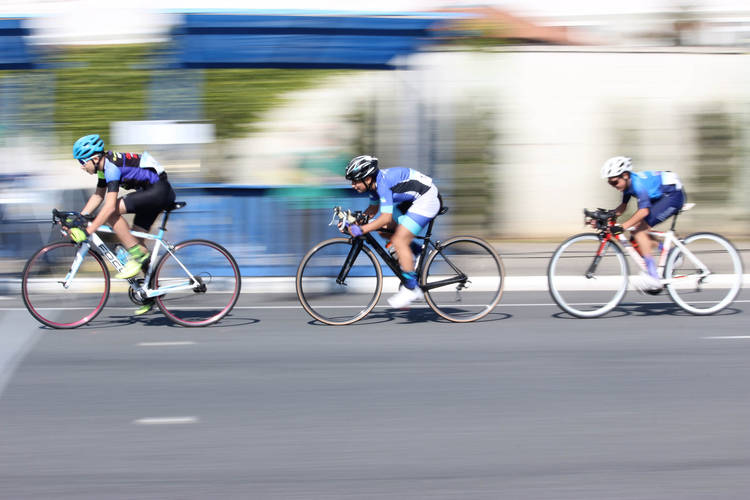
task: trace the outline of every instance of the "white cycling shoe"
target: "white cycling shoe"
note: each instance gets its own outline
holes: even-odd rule
[[[638,276],[634,276],[631,281],[634,286],[641,292],[652,293],[659,291],[663,288],[661,281],[647,273],[641,272]]]
[[[424,297],[422,290],[418,286],[413,289],[409,289],[404,286],[394,295],[388,298],[388,304],[394,308],[407,308],[411,303]]]

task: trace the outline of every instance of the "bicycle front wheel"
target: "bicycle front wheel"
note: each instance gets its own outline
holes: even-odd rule
[[[234,258],[224,247],[207,240],[188,240],[175,245],[173,252],[164,254],[155,267],[151,288],[168,292],[156,297],[156,303],[167,318],[176,323],[188,327],[198,327],[207,326],[217,322],[227,315],[235,305],[239,297],[241,288],[241,276],[239,268]],[[191,286],[191,274],[198,283]]]
[[[600,251],[602,243],[596,234],[584,233],[572,237],[561,244],[553,254],[547,270],[549,291],[555,303],[567,313],[580,318],[590,318],[602,316],[616,307],[622,300],[627,290],[629,270],[625,256],[621,248],[612,241],[608,241]]]
[[[326,324],[339,326],[353,323],[363,318],[375,307],[381,294],[383,282],[381,267],[373,252],[360,241],[348,238],[334,238],[322,242],[311,249],[303,258],[298,268],[296,279],[296,291],[303,308],[315,319]]]
[[[424,265],[422,280],[425,290],[425,300],[436,313],[445,319],[455,322],[472,322],[484,317],[493,310],[501,298],[504,285],[504,269],[500,257],[490,244],[479,238],[466,236],[453,238],[442,243],[428,257]]]
[[[738,252],[730,242],[720,235],[711,233],[696,233],[686,237],[682,242],[688,251],[686,252],[677,247],[670,253],[665,268],[665,276],[668,280],[666,287],[674,302],[684,310],[697,315],[708,315],[713,314],[727,307],[736,297],[741,289],[743,278],[743,266]]]
[[[76,328],[86,324],[95,318],[105,306],[110,292],[110,277],[105,264],[101,257],[90,250],[83,255],[79,253],[79,246],[69,242],[59,242],[40,248],[27,262],[22,273],[22,296],[25,306],[34,318],[51,328],[62,329]],[[73,279],[66,282],[77,255],[82,255],[82,261]]]

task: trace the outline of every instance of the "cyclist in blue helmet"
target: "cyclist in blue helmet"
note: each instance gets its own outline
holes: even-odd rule
[[[75,142],[73,148],[73,155],[85,172],[99,177],[96,189],[80,213],[88,215],[101,206],[97,214],[85,229],[72,227],[70,234],[73,241],[79,243],[85,240],[103,224],[109,224],[128,251],[129,259],[120,273],[115,276],[121,279],[132,278],[138,274],[150,255],[146,247],[130,233],[130,227],[121,214],[134,213],[133,230],[147,232],[160,213],[175,201],[175,193],[168,181],[164,168],[149,154],[123,153],[105,150],[103,141],[99,135],[91,134],[82,137]],[[149,302],[136,310],[137,315],[144,314],[152,308],[154,302]],[[119,187],[135,191],[119,197]]]

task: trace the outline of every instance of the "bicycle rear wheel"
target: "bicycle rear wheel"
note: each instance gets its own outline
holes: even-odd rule
[[[455,322],[468,322],[475,321],[489,314],[497,304],[502,296],[504,284],[504,270],[501,259],[490,244],[479,238],[466,236],[452,238],[439,245],[438,249],[428,256],[423,271],[422,283],[426,289],[425,300],[436,313],[447,320]],[[430,288],[444,281],[444,285]]]
[[[326,324],[338,326],[351,324],[363,318],[375,307],[381,294],[383,281],[381,268],[373,252],[360,241],[348,238],[334,238],[322,242],[311,249],[303,258],[298,268],[296,279],[296,289],[299,300],[303,307],[313,318]],[[342,280],[338,279],[347,263],[351,265]]]
[[[676,304],[688,312],[698,315],[708,315],[713,314],[727,307],[738,296],[743,280],[743,266],[738,252],[730,242],[720,235],[711,233],[696,233],[686,237],[682,242],[693,256],[677,247],[670,253],[665,268],[665,277],[671,280],[666,286],[668,292]]]
[[[599,260],[595,262],[601,243],[597,234],[583,233],[572,237],[561,244],[553,254],[549,264],[547,273],[550,294],[558,306],[571,315],[581,318],[590,318],[602,316],[617,306],[625,295],[628,283],[628,266],[623,252],[619,246],[610,241],[602,251]]]
[[[220,320],[230,312],[239,298],[241,287],[241,276],[239,268],[234,258],[224,247],[207,240],[188,240],[175,245],[173,251],[174,255],[166,252],[157,263],[150,288],[163,290],[172,287],[180,287],[191,282],[186,269],[198,280],[199,285],[189,288],[180,288],[156,297],[156,302],[162,312],[172,321],[185,327],[200,327],[210,325]]]
[[[76,328],[86,324],[95,318],[105,306],[110,292],[110,277],[103,259],[96,253],[90,250],[83,256],[83,260],[74,278],[66,289],[63,284],[80,247],[70,242],[59,242],[40,248],[27,262],[22,273],[22,296],[25,306],[34,318],[51,328],[62,329]]]

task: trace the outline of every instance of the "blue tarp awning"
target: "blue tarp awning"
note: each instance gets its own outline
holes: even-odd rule
[[[254,67],[295,68],[336,68],[393,69],[393,57],[414,53],[433,37],[433,30],[444,18],[437,17],[294,15],[210,14],[185,14],[184,23],[175,31],[178,65],[189,68],[250,68]]]
[[[33,67],[33,60],[31,55],[27,48],[24,37],[29,35],[29,30],[21,26],[22,19],[0,19],[0,69],[28,69]]]

